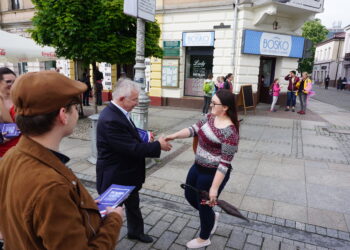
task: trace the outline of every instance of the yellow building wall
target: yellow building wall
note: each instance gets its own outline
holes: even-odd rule
[[[115,87],[115,85],[117,81],[117,66],[118,65],[115,64],[111,65],[111,77],[112,87],[112,91]]]
[[[71,79],[75,80],[75,64],[73,60],[70,60],[69,63],[69,74]]]
[[[151,71],[150,90],[149,95],[153,97],[160,97],[162,96],[161,77],[162,79],[161,72],[162,61],[161,59],[152,57],[151,60]],[[162,33],[163,18],[163,14],[158,14],[160,15],[156,15],[156,20],[158,21],[160,28],[160,29]],[[162,47],[163,40],[162,39],[162,35],[159,41],[159,45]]]

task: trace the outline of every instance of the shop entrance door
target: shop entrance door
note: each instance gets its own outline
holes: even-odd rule
[[[259,102],[266,103],[271,103],[271,97],[269,94],[269,88],[273,81],[275,76],[275,72],[276,58],[265,57],[261,57],[260,60],[259,79],[258,88],[259,98]]]

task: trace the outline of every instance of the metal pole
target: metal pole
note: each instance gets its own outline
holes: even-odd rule
[[[145,92],[145,56],[144,58],[145,50],[145,22],[142,18],[137,18],[137,29],[136,52],[136,57],[135,59],[136,63],[134,67],[135,72],[134,81],[140,83],[141,90],[139,96],[139,104],[133,109],[132,114],[132,118],[136,126],[139,128],[147,130],[148,126],[148,109],[150,101],[149,97]]]

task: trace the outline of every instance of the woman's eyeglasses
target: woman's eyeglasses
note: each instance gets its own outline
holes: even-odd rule
[[[210,104],[215,106],[216,105],[222,105],[224,104],[213,103],[215,102],[211,101]]]
[[[5,80],[5,82],[9,85],[13,84],[14,82],[14,80]]]

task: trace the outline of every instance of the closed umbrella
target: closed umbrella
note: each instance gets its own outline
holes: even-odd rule
[[[9,62],[14,63],[18,62],[39,61],[48,61],[57,59],[54,48],[47,46],[41,46],[36,43],[31,39],[20,36],[16,34],[9,33],[2,30],[0,30],[0,62]]]
[[[246,217],[242,215],[238,209],[234,206],[223,200],[217,200],[217,205],[220,207],[227,213],[238,218],[240,218],[248,222],[250,221],[246,218]],[[209,200],[209,193],[206,191],[200,190],[194,187],[187,184],[181,184],[180,186],[184,189],[188,188],[199,195],[201,199],[202,200],[206,201]]]

